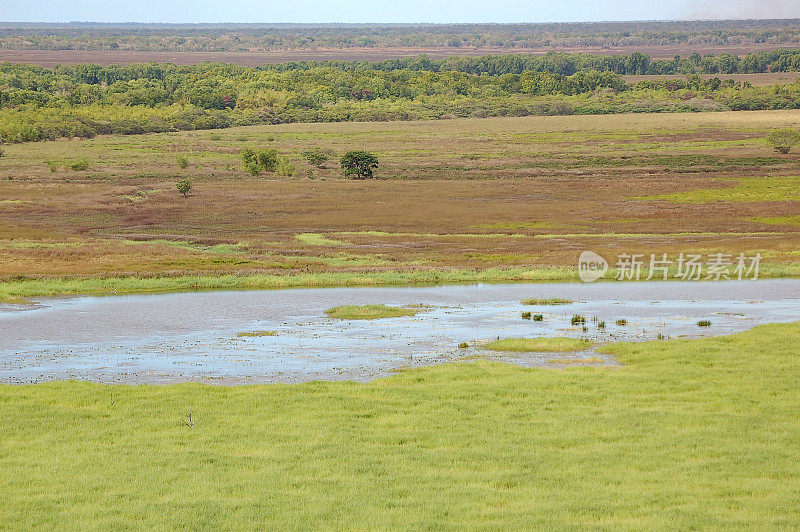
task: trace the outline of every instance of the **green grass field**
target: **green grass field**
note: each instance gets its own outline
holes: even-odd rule
[[[604,348],[625,365],[619,368],[528,369],[482,360],[409,371],[366,384],[320,382],[295,385],[220,387],[192,384],[169,386],[109,386],[72,382],[0,387],[0,494],[0,520],[7,529],[98,528],[394,528],[433,529],[494,528],[795,528],[800,526],[800,364],[800,323],[762,326],[731,337],[615,345]],[[188,410],[195,427],[184,424]]]

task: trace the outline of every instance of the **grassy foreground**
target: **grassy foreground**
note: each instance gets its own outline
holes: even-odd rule
[[[373,528],[504,528],[597,526],[611,528],[767,528],[800,526],[800,400],[798,352],[800,323],[763,326],[731,337],[607,346],[626,366],[619,368],[569,368],[562,371],[532,370],[487,361],[453,364],[406,372],[367,384],[343,383],[225,387],[194,385],[128,387],[69,382],[0,387],[0,494],[0,522],[10,528],[204,527]],[[194,429],[183,424],[185,411],[192,409]]]

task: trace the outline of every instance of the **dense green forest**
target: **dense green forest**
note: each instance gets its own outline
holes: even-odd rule
[[[220,128],[263,123],[424,119],[466,117],[760,109],[800,108],[800,83],[755,88],[748,83],[715,78],[701,79],[695,72],[751,72],[800,70],[800,51],[775,51],[749,55],[741,59],[726,55],[653,62],[647,55],[636,53],[626,56],[551,53],[540,57],[511,55],[435,60],[425,57],[372,63],[289,63],[256,68],[209,63],[192,66],[153,63],[104,67],[93,65],[60,66],[52,69],[8,63],[0,64],[0,141],[18,142],[112,133],[127,134],[176,130]],[[690,72],[684,79],[663,79],[626,83],[621,74],[654,73]]]
[[[711,45],[784,44],[800,43],[800,20],[732,20],[725,21],[625,22],[526,24],[384,24],[380,25],[354,24],[347,25],[251,24],[146,25],[140,24],[38,24],[0,23],[0,48],[15,49],[63,50],[219,51],[236,51],[327,48],[420,47],[460,48],[464,47],[533,48],[598,47],[688,45],[700,47]]]
[[[423,54],[415,58],[393,59],[370,63],[362,61],[289,62],[277,65],[268,65],[261,68],[281,71],[309,69],[322,66],[346,70],[369,70],[390,71],[407,69],[414,71],[445,72],[449,71],[488,75],[521,74],[528,72],[546,72],[568,76],[581,72],[611,72],[622,75],[712,74],[743,74],[800,71],[800,50],[779,49],[748,54],[742,58],[725,52],[718,56],[695,53],[685,58],[677,56],[670,60],[653,60],[649,55],[637,52],[627,55],[601,55],[578,53],[550,52],[542,55],[523,55],[519,54],[489,55],[478,57],[457,56],[438,59],[433,59]]]

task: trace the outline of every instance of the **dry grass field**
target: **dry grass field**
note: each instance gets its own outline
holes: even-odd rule
[[[740,56],[779,48],[796,49],[796,44],[772,44],[721,45],[694,45],[684,44],[669,46],[654,45],[605,47],[591,46],[525,48],[468,47],[435,48],[419,47],[370,47],[289,49],[285,50],[182,52],[123,50],[32,50],[0,49],[0,62],[33,64],[46,67],[88,63],[106,66],[114,64],[124,65],[151,61],[175,63],[181,65],[192,65],[207,61],[229,63],[250,67],[294,61],[316,61],[333,60],[356,61],[377,61],[415,56],[419,54],[425,54],[435,58],[450,56],[480,56],[494,54],[544,54],[550,51],[606,55],[629,54],[637,51],[648,54],[655,59],[671,59],[676,55],[687,57],[694,53],[718,55],[724,52]]]
[[[706,74],[698,75],[703,79],[707,79],[718,78],[722,80],[732,80],[738,82],[748,82],[754,86],[765,86],[779,84],[788,84],[795,83],[800,77],[800,72],[772,72],[768,73],[744,74]],[[627,75],[621,77],[628,83],[635,83],[639,81],[648,81],[666,79],[686,79],[685,75]]]
[[[762,253],[765,262],[792,270],[800,260],[800,153],[777,155],[762,139],[771,128],[799,126],[800,112],[766,112],[463,119],[428,122],[297,124],[8,145],[0,162],[0,277],[5,281],[36,278],[89,277],[350,273],[502,268],[573,268],[581,250],[590,249],[613,257],[622,252],[661,253]],[[275,148],[294,162],[294,176],[246,175],[239,154],[245,147]],[[336,158],[350,148],[375,152],[381,163],[374,180],[345,180]],[[321,168],[311,167],[299,154],[308,147],[329,150],[335,155]],[[195,188],[186,199],[177,192],[175,182],[190,177]],[[64,165],[84,158],[90,163],[86,171],[65,170]],[[190,166],[180,169],[176,157],[187,156]]]

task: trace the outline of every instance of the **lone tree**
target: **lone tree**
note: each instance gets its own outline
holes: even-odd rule
[[[783,154],[788,154],[791,148],[799,143],[800,143],[800,133],[792,129],[779,129],[771,132],[767,137],[767,141],[772,145],[776,152]]]
[[[192,189],[192,184],[191,180],[187,179],[179,180],[176,186],[179,193],[183,194],[185,198]]]
[[[373,169],[378,168],[378,161],[374,154],[364,151],[349,151],[341,158],[341,166],[346,176],[354,176],[355,179],[364,179],[373,177]]]

